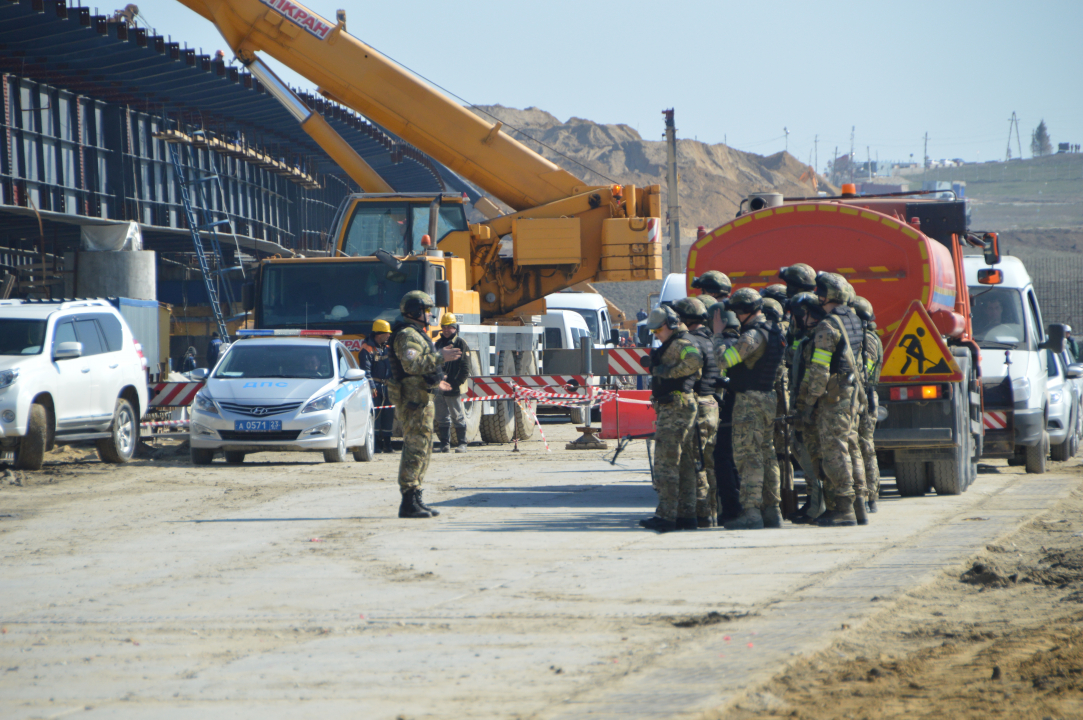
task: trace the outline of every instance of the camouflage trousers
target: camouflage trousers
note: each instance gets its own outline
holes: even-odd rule
[[[692,460],[698,459],[701,450],[703,458],[703,470],[697,473],[696,494],[696,513],[697,517],[718,516],[716,481],[714,466],[714,450],[717,439],[719,420],[719,405],[713,396],[697,397],[698,407],[696,422],[698,436],[693,441],[700,444],[701,448],[694,448],[696,454]]]
[[[774,421],[777,404],[775,391],[764,392],[750,390],[736,393],[733,415],[733,454],[741,482],[740,489],[740,501],[743,509],[777,507],[780,502],[779,474],[774,443]]]
[[[815,413],[812,424],[807,424],[795,422],[794,429],[795,433],[795,454],[802,468],[806,485],[806,491],[809,503],[808,515],[814,518],[824,513],[828,506],[833,506],[825,496],[825,490],[822,477],[821,458]]]
[[[396,413],[401,422],[404,440],[400,461],[398,480],[400,491],[404,493],[413,489],[420,488],[430,462],[432,451],[432,439],[435,411],[431,395],[426,402],[410,402],[402,397],[396,407]]]
[[[852,503],[855,495],[861,496],[865,495],[864,468],[857,439],[856,424],[857,405],[854,401],[854,387],[840,387],[833,379],[829,381],[826,393],[818,400],[815,415],[820,458],[826,494],[834,501],[827,504],[829,508],[838,509],[839,504]]]
[[[777,480],[772,476],[767,479],[767,484],[772,487],[778,486],[780,491],[793,491],[793,469],[790,457],[792,435],[790,425],[786,422],[774,422],[773,440],[776,453],[777,463],[775,467],[779,476]],[[790,415],[788,383],[788,375],[784,373],[776,380],[775,389],[777,401],[775,417],[785,417]],[[764,470],[769,473],[772,469],[768,467]]]
[[[878,462],[875,449],[874,436],[876,424],[875,409],[868,406],[868,401],[865,393],[861,393],[862,397],[859,404],[859,413],[857,433],[859,446],[863,461],[865,476],[865,482],[868,498],[874,500],[879,497],[880,481]]]
[[[667,403],[655,403],[656,421],[654,466],[655,487],[659,495],[657,515],[663,519],[672,521],[678,517],[689,518],[696,516],[697,484],[695,461],[698,452],[695,447],[695,427],[698,403],[693,395],[681,393],[671,393],[673,400]]]

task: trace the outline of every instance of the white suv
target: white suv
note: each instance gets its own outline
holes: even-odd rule
[[[0,300],[0,462],[13,462],[18,469],[40,470],[44,453],[55,445],[93,441],[103,462],[122,463],[132,458],[139,435],[139,421],[147,406],[146,362],[141,349],[120,313],[106,300],[48,301]]]

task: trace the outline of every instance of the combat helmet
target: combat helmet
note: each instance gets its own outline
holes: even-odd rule
[[[755,289],[748,287],[740,289],[731,295],[727,300],[727,307],[735,313],[746,314],[756,313],[761,310],[763,304],[763,300],[760,294]]]
[[[769,319],[775,322],[781,321],[784,315],[783,305],[773,297],[764,297],[762,301],[763,305],[762,310],[765,316]]]
[[[860,319],[866,322],[871,322],[875,321],[875,316],[872,304],[864,297],[857,296],[849,303],[855,312]]]
[[[712,295],[729,295],[732,288],[732,283],[727,275],[717,270],[711,270],[692,280],[691,288],[701,290],[705,293]]]
[[[816,276],[815,287],[816,296],[825,298],[825,302],[833,302],[845,305],[851,297],[852,289],[844,277],[836,273],[821,272]]]
[[[792,297],[800,292],[812,292],[815,288],[816,271],[810,266],[804,263],[797,263],[793,265],[781,268],[779,274],[779,278],[782,279],[786,286],[788,296]]]
[[[803,292],[791,297],[789,306],[791,313],[798,327],[802,329],[808,328],[808,318],[811,317],[820,320],[824,318],[826,314],[816,295],[810,292]]]
[[[786,285],[779,283],[769,285],[759,292],[764,299],[771,298],[777,301],[782,308],[785,310],[789,297]]]
[[[675,330],[682,324],[680,318],[677,314],[669,305],[662,305],[652,310],[645,324],[649,330],[655,331],[665,326]]]
[[[420,320],[424,319],[426,312],[434,308],[435,304],[432,299],[426,292],[415,290],[405,294],[400,302],[400,312],[405,317]]]
[[[707,322],[707,311],[702,301],[694,297],[686,297],[678,300],[672,303],[672,307],[684,323],[692,322],[701,324]]]

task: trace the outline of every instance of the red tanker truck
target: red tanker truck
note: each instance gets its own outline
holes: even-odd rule
[[[931,486],[939,494],[960,494],[975,480],[983,439],[980,351],[971,336],[970,309],[962,257],[964,246],[982,247],[989,265],[998,261],[996,234],[977,235],[968,231],[965,202],[925,197],[921,194],[857,197],[846,185],[842,196],[789,199],[773,193],[756,194],[742,202],[740,215],[697,241],[688,253],[688,281],[714,268],[726,273],[737,286],[760,288],[778,282],[779,268],[801,262],[818,270],[842,273],[875,308],[878,330],[885,348],[885,361],[878,389],[881,413],[874,440],[883,465],[894,464],[898,489],[902,495],[923,495]]]

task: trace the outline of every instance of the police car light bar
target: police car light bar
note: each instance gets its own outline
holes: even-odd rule
[[[274,336],[281,337],[337,337],[343,334],[341,330],[312,330],[290,329],[265,329],[245,330],[243,329],[236,332],[237,337],[270,337]]]

